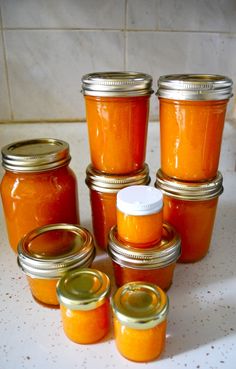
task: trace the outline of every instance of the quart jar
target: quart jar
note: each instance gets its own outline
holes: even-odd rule
[[[128,359],[137,362],[148,362],[153,360],[160,356],[164,348],[166,339],[166,332],[168,308],[168,297],[159,287],[154,284],[139,282],[132,282],[124,285],[118,289],[112,298],[112,307],[114,319],[114,330],[116,346],[121,354]]]
[[[67,337],[74,342],[82,344],[89,344],[94,343],[100,340],[109,332],[110,324],[110,305],[109,301],[110,285],[110,281],[107,275],[104,273],[95,269],[80,269],[68,273],[57,283],[57,292],[60,305],[62,320],[64,331]]]
[[[18,248],[18,263],[22,270],[26,275],[32,295],[36,301],[46,306],[58,306],[59,302],[57,298],[56,289],[56,285],[59,279],[68,271],[80,268],[90,267],[95,256],[95,248],[91,234],[88,230],[80,226],[59,223],[40,227],[33,230],[24,236],[19,243]]]
[[[93,232],[96,243],[101,249],[106,250],[108,242],[108,234],[112,226],[117,223],[116,210],[116,197],[119,190],[127,186],[136,185],[148,185],[150,181],[148,164],[145,164],[143,168],[128,175],[109,175],[96,170],[90,165],[87,167],[86,174],[86,183],[90,191],[90,198],[92,217]]]
[[[156,181],[155,186],[161,189],[163,192],[164,205],[163,212],[164,221],[173,225],[181,237],[181,255],[179,259],[180,262],[194,262],[203,258],[207,253],[210,245],[214,224],[215,217],[217,208],[218,198],[223,191],[222,183],[223,179],[220,171],[215,178],[210,181],[206,182],[197,183],[181,182],[168,177],[159,169],[156,176]]]
[[[111,258],[113,267],[116,285],[119,287],[125,284],[125,283],[138,281],[154,283],[166,291],[171,286],[173,278],[175,266],[181,252],[181,241],[179,236],[170,224],[164,223],[163,225],[162,240],[151,248],[138,248],[119,239],[116,226],[111,229],[109,236],[109,240],[108,253]]]
[[[159,98],[160,114],[161,168],[164,173],[170,177],[185,181],[205,181],[213,178],[217,175],[227,103],[232,94],[232,80],[226,77],[218,75],[184,74],[179,75],[169,75],[161,76],[158,82],[158,87],[157,94]]]
[[[62,222],[74,224],[79,224],[79,214],[77,184],[76,178],[69,166],[70,158],[69,147],[68,143],[57,139],[45,138],[15,142],[2,148],[2,165],[6,171],[3,177],[1,185],[1,193],[3,206],[10,245],[15,252],[17,252],[17,244],[24,235],[33,229],[42,225]]]
[[[127,242],[135,244],[135,247],[152,247],[152,245],[160,241],[162,234],[162,229],[163,217],[162,213],[163,203],[163,197],[162,192],[154,187],[144,186],[131,186],[120,190],[117,194],[117,230],[120,238]]]
[[[147,134],[149,113],[149,102],[152,91],[152,77],[146,74],[134,72],[102,72],[89,74],[82,76],[82,91],[85,98],[86,116],[88,127],[89,142],[92,166],[96,169],[103,172],[111,174],[127,174],[142,168],[145,162]]]

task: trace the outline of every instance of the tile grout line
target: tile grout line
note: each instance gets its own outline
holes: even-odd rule
[[[125,0],[124,7],[124,69],[126,72],[127,68],[127,14],[128,0]]]

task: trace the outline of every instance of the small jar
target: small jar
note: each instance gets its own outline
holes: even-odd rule
[[[114,331],[116,344],[119,351],[125,358],[137,362],[148,362],[153,360],[160,356],[164,348],[166,339],[166,332],[168,308],[168,297],[159,287],[153,284],[138,282],[132,282],[124,285],[117,290],[112,299],[112,306],[114,318]]]
[[[156,181],[155,186],[162,190],[164,202],[163,214],[165,223],[166,221],[173,225],[181,237],[181,246],[182,248],[181,255],[178,261],[183,262],[194,262],[203,258],[207,253],[210,245],[214,224],[215,217],[217,208],[218,198],[223,191],[222,183],[223,179],[220,171],[213,180],[207,182],[197,183],[181,182],[168,177],[159,169],[156,176]]]
[[[159,242],[162,236],[162,230],[163,216],[162,212],[163,204],[163,197],[162,192],[154,187],[142,186],[130,186],[119,191],[117,195],[117,228],[119,236],[124,241],[135,244],[136,247],[152,247],[154,244]]]
[[[169,75],[161,76],[158,82],[158,89],[157,94],[159,98],[160,108],[160,127],[161,161],[161,168],[164,173],[170,177],[185,181],[206,181],[213,178],[217,175],[227,103],[232,94],[232,80],[226,77],[218,75],[184,74],[180,75]]]
[[[68,273],[57,283],[57,292],[60,305],[62,320],[64,331],[68,338],[76,343],[85,344],[89,344],[94,343],[100,340],[109,332],[110,324],[110,306],[109,301],[110,285],[110,281],[107,275],[104,273],[94,269],[80,269]]]
[[[70,156],[68,143],[57,139],[45,139],[43,138],[16,142],[8,145],[2,148],[2,165],[6,171],[1,184],[1,193],[3,206],[10,245],[15,252],[17,252],[17,245],[21,238],[31,230],[43,225],[63,222],[74,224],[79,224],[79,211],[78,202],[77,181],[73,171],[69,168]]]
[[[137,248],[132,245],[121,241],[117,232],[117,228],[113,227],[110,232],[109,237],[109,242],[108,253],[112,260],[113,267],[116,285],[119,287],[125,284],[125,283],[138,281],[154,283],[164,290],[168,290],[172,283],[175,266],[181,252],[181,241],[179,236],[171,225],[164,223],[162,240],[151,248],[147,249]]]
[[[90,267],[95,256],[95,248],[91,234],[88,230],[80,226],[59,223],[40,227],[30,232],[19,242],[18,249],[18,264],[26,275],[32,295],[36,301],[46,306],[52,307],[53,306],[57,307],[59,303],[56,292],[56,285],[59,279],[68,271],[85,267]]]
[[[149,102],[151,93],[152,77],[146,74],[134,72],[104,72],[87,74],[82,77],[82,91],[85,97],[86,115],[88,130],[91,161],[94,168],[102,172],[113,174],[127,174],[142,168],[145,162],[147,134],[149,113]]]
[[[108,242],[108,234],[112,226],[116,224],[117,221],[116,216],[116,197],[119,190],[127,186],[136,185],[148,185],[150,181],[148,165],[146,163],[142,169],[129,175],[111,175],[96,171],[90,164],[87,168],[86,173],[86,183],[90,190],[90,198],[92,217],[93,232],[96,243],[101,249],[106,250]]]

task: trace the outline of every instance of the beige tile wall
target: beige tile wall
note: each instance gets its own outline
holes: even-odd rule
[[[88,72],[110,70],[135,70],[150,73],[153,77],[155,91],[158,76],[168,73],[216,73],[230,76],[236,82],[236,0],[69,0],[0,0],[1,15],[0,20],[1,31],[0,44],[0,121],[83,121],[85,117],[83,98],[80,92],[80,80],[82,75]],[[158,116],[158,103],[154,94],[151,98],[150,118],[155,121]],[[236,118],[236,101],[234,96],[229,105],[228,118]]]

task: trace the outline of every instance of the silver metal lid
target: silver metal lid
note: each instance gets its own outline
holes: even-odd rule
[[[113,193],[117,193],[121,189],[128,186],[137,185],[147,185],[150,183],[149,168],[146,163],[143,168],[129,175],[112,175],[106,174],[96,170],[90,165],[86,168],[86,178],[85,182],[90,189],[95,190],[100,192]]]
[[[95,256],[95,248],[92,236],[88,230],[80,226],[61,223],[39,227],[26,234],[21,240],[18,245],[18,264],[26,275],[37,278],[48,279],[61,277],[66,272],[72,269],[86,267],[90,266]]]
[[[171,75],[165,75],[160,77],[158,81],[158,86],[157,95],[162,98],[182,100],[220,100],[229,99],[232,95],[232,89],[233,81],[229,78],[224,76],[211,74],[175,74]]]
[[[206,182],[188,182],[178,181],[165,175],[160,168],[157,172],[156,177],[155,187],[161,189],[163,193],[171,197],[178,199],[190,201],[196,201],[209,200],[217,197],[221,195],[223,191],[223,179],[222,175],[218,170],[217,176],[213,179]]]
[[[164,222],[163,227],[163,233],[161,241],[155,245],[151,248],[136,248],[132,245],[119,239],[116,225],[112,227],[109,234],[108,249],[108,253],[112,260],[118,264],[132,269],[136,269],[145,270],[162,268],[167,266],[174,262],[176,262],[180,255],[181,251],[181,242],[180,237],[172,226]]]
[[[7,145],[3,147],[1,151],[2,155],[2,166],[6,169],[10,171],[31,172],[35,172],[44,171],[60,167],[68,164],[71,158],[69,152],[69,144],[66,142],[61,140],[50,138],[40,138],[38,139],[34,139],[15,142]]]
[[[152,86],[152,77],[147,74],[136,72],[124,72],[118,71],[112,72],[100,72],[87,74],[82,77],[82,91],[84,95],[96,96],[113,97],[121,97],[138,96],[149,95],[153,92],[151,88]]]

